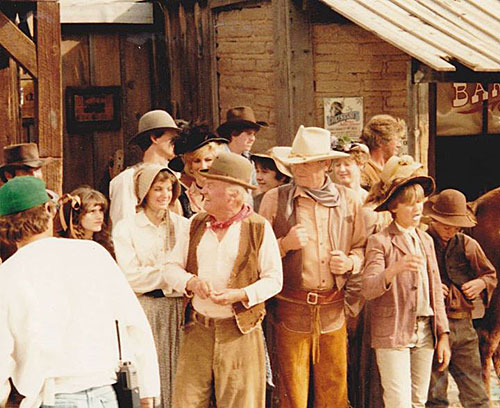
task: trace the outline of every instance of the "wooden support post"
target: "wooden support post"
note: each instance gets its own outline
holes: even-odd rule
[[[11,57],[9,60],[9,66],[0,70],[0,89],[2,89],[2,95],[0,99],[0,149],[7,145],[20,142],[21,138],[20,131],[21,128],[19,102],[19,88],[18,67],[15,61]]]
[[[37,118],[37,127],[40,153],[42,157],[50,157],[54,159],[52,163],[44,172],[44,177],[49,188],[61,193],[62,189],[62,162],[63,152],[62,87],[61,64],[61,33],[59,11],[59,4],[55,1],[37,2],[36,19],[36,39],[38,74],[35,109]]]
[[[272,0],[273,10],[275,55],[277,79],[276,95],[277,99],[277,145],[290,145],[297,130],[300,125],[310,126],[314,125],[314,87],[312,41],[312,31],[309,13],[301,8],[301,1],[291,0]]]

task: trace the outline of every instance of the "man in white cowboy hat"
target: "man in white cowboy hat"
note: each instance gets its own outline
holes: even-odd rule
[[[315,407],[347,407],[347,345],[344,306],[344,290],[346,281],[350,275],[360,273],[366,237],[359,201],[354,192],[346,187],[333,184],[327,174],[333,159],[349,156],[330,149],[330,132],[321,128],[301,126],[296,134],[292,147],[275,153],[275,158],[290,166],[295,180],[291,183],[268,191],[261,202],[260,213],[270,221],[277,237],[283,262],[284,276],[284,288],[274,301],[271,309],[274,326],[280,407],[306,407],[309,400],[313,399]],[[311,378],[314,395],[308,396]]]
[[[264,342],[261,325],[265,312],[264,302],[282,289],[282,266],[277,243],[270,225],[264,218],[255,213],[245,202],[246,190],[256,188],[250,184],[252,164],[242,156],[223,151],[214,161],[210,169],[202,171],[206,177],[203,193],[205,197],[204,212],[196,214],[190,221],[190,232],[186,239],[178,242],[167,265],[165,277],[175,290],[185,294],[187,302],[185,316],[184,333],[181,343],[173,396],[173,408],[208,407],[213,394],[217,405],[221,407],[248,407],[263,408],[265,404],[265,386],[266,376]]]
[[[478,337],[472,323],[472,318],[481,318],[484,314],[484,308],[488,307],[497,283],[496,271],[477,241],[458,231],[462,228],[471,228],[477,224],[475,217],[467,207],[466,198],[459,190],[448,189],[432,197],[424,206],[424,214],[431,218],[430,227],[427,231],[433,239],[442,285],[447,315],[450,327],[450,338],[451,358],[448,370],[439,371],[434,367],[430,384],[427,407],[445,407],[449,405],[447,396],[448,380],[448,371],[454,377],[459,390],[459,399],[464,407],[489,407],[489,400],[482,377],[481,361],[479,351]]]
[[[173,142],[180,130],[176,123],[168,112],[161,110],[154,110],[146,113],[140,118],[138,126],[138,132],[129,142],[129,144],[134,144],[140,147],[143,152],[143,162],[148,163],[157,163],[166,165],[175,155]],[[137,203],[137,199],[134,192],[133,181],[133,175],[135,170],[135,166],[128,168],[112,179],[110,183],[110,217],[113,225],[124,218],[130,218],[134,216]]]

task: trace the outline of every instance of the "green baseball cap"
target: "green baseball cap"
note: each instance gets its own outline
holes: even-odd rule
[[[44,180],[31,176],[19,176],[10,180],[0,188],[0,216],[2,216],[16,213],[30,209],[45,203],[49,201],[49,197],[46,191]]]

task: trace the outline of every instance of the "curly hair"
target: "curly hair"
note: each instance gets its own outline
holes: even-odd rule
[[[367,145],[370,150],[376,149],[385,144],[390,142],[395,137],[402,138],[406,133],[406,124],[403,119],[395,118],[393,116],[385,114],[380,114],[372,117],[366,124],[363,129],[360,141]]]
[[[56,206],[51,200],[46,203],[27,210],[8,215],[0,216],[0,240],[8,242],[20,242],[32,236],[45,232],[49,227],[49,223],[56,211]]]

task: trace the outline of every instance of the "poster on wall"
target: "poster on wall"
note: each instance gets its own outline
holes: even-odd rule
[[[340,139],[346,139],[357,140],[361,134],[363,126],[363,97],[334,97],[332,98],[324,98],[324,127],[330,131],[332,135]]]

